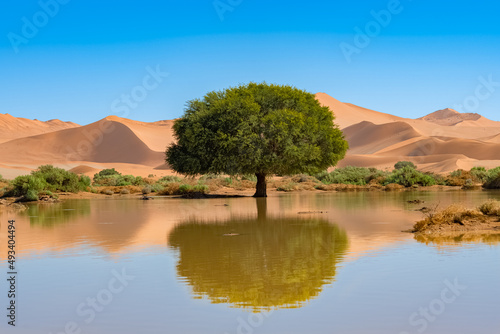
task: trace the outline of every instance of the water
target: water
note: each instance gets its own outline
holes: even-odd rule
[[[416,240],[412,234],[400,232],[411,227],[423,215],[415,209],[459,203],[472,207],[490,198],[500,199],[500,192],[472,192],[352,193],[309,193],[272,195],[267,201],[250,198],[191,200],[160,198],[150,201],[131,199],[72,200],[59,204],[38,204],[19,214],[0,212],[0,272],[7,277],[7,220],[15,218],[17,229],[16,239],[18,275],[17,327],[7,326],[7,282],[2,278],[0,298],[2,312],[0,327],[1,333],[251,333],[463,333],[500,334],[500,238],[496,236],[464,236]],[[422,204],[408,204],[413,199],[425,200]]]

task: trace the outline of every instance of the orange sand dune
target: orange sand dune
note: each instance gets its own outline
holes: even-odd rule
[[[165,152],[166,148],[175,140],[173,133],[172,127],[174,123],[174,120],[165,120],[152,123],[148,123],[122,118],[115,116],[110,116],[105,119],[107,120],[117,122],[124,124],[145,144],[153,151],[161,152]]]
[[[456,154],[479,160],[500,160],[500,144],[483,142],[475,140],[469,140],[460,138],[444,141],[437,138],[427,138],[393,150],[386,151],[381,154],[388,156],[424,156],[444,154]]]
[[[0,143],[19,138],[56,131],[64,129],[79,127],[79,125],[71,122],[65,122],[58,120],[51,120],[44,122],[37,120],[31,120],[23,118],[17,118],[8,114],[0,114]]]
[[[480,139],[482,141],[493,143],[500,143],[500,132],[499,134]]]
[[[343,131],[346,139],[349,143],[350,147],[350,154],[371,154],[390,146],[413,138],[422,137],[415,129],[408,124],[400,121],[378,125],[372,123],[367,121],[364,121],[346,128]]]
[[[14,140],[0,145],[0,156],[8,158],[8,162],[30,164],[59,163],[71,161],[86,161],[106,163],[127,163],[156,166],[164,162],[164,153],[151,150],[136,134],[133,130],[123,123],[105,119],[86,126],[58,131]]]
[[[165,162],[164,152],[167,146],[175,141],[172,128],[175,120],[167,120],[150,123],[140,122],[113,116],[85,126],[55,120],[44,122],[13,117],[7,114],[0,114],[0,164],[0,174],[8,178],[27,173],[42,164],[50,164],[90,176],[104,168],[115,168],[124,174],[147,176],[153,174],[158,176],[175,174]],[[456,169],[476,166],[495,167],[500,164],[500,122],[489,120],[478,114],[463,114],[451,109],[439,110],[418,119],[403,118],[341,102],[324,93],[315,95],[321,104],[329,107],[336,117],[335,122],[343,130],[350,147],[346,157],[338,166],[358,166],[391,169],[398,160],[410,160],[423,170],[437,172],[448,172]]]
[[[395,116],[367,109],[350,104],[343,103],[324,93],[315,94],[317,99],[323,106],[328,106],[333,112],[336,118],[335,123],[342,129],[358,123],[362,121],[368,121],[375,124],[381,124],[403,120],[402,118]]]

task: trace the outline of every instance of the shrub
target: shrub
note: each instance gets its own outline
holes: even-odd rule
[[[145,195],[149,194],[153,191],[152,190],[150,186],[147,186],[142,189],[142,194]]]
[[[257,177],[253,174],[244,174],[246,175],[241,175],[240,178],[241,181],[248,181],[257,182]]]
[[[28,201],[38,201],[39,197],[37,190],[29,189],[24,196],[24,199]]]
[[[125,194],[123,195],[127,194],[130,194],[130,190],[126,188],[124,188],[120,190],[120,194]]]
[[[122,174],[115,170],[115,168],[110,168],[112,169],[106,169],[102,170],[98,173],[94,175],[94,178],[99,177],[103,177],[116,175],[120,175]]]
[[[297,186],[297,184],[293,182],[289,182],[285,184],[277,187],[276,189],[277,191],[290,192],[296,190]]]
[[[410,167],[414,169],[417,169],[417,167],[413,162],[407,161],[398,161],[394,166],[395,169],[398,170],[402,169],[406,167]]]
[[[487,171],[487,177],[483,187],[487,189],[500,189],[500,166],[495,168]]]
[[[347,166],[347,167],[340,168],[336,169],[330,173],[324,172],[315,175],[316,179],[317,179],[326,184],[344,184],[361,185],[365,185],[372,180],[377,178],[384,177],[387,175],[385,172],[379,170],[360,167]]]
[[[500,167],[496,167],[496,168],[491,169],[487,171],[487,178],[489,179],[493,179],[498,177],[499,175],[500,177]]]
[[[79,181],[80,187],[86,189],[86,188],[91,186],[91,181],[90,177],[83,175],[81,175]]]
[[[484,188],[489,189],[500,189],[500,175],[496,177],[488,177],[488,179],[483,186]]]
[[[319,181],[318,179],[313,176],[312,176],[305,174],[297,174],[299,175],[295,175],[291,178],[293,182],[301,183],[308,182],[313,182],[318,183]]]
[[[407,187],[411,187],[415,185],[428,186],[435,185],[436,181],[431,175],[425,174],[409,166],[407,166],[400,169],[395,169],[392,174],[389,175],[385,181],[385,185],[392,183],[398,184]]]
[[[37,167],[39,168],[30,174],[36,178],[46,181],[46,185],[44,189],[52,191],[79,192],[77,191],[85,190],[90,184],[90,179],[86,176],[79,176],[74,173],[65,170],[60,168],[57,168],[51,165],[45,165]]]
[[[179,185],[178,192],[179,194],[183,194],[191,191],[192,190],[192,186],[187,184],[181,184],[183,185]]]
[[[482,221],[485,219],[484,215],[480,212],[475,210],[471,210],[455,204],[448,207],[442,211],[436,212],[435,209],[430,211],[425,219],[416,223],[414,226],[414,232],[420,232],[425,230],[429,227],[433,225],[450,224],[458,224],[462,225],[464,221],[469,219]]]
[[[163,184],[175,182],[181,182],[181,178],[177,176],[168,175],[170,176],[165,176],[161,178],[158,182],[159,183]]]
[[[194,185],[194,186],[186,184],[181,184],[175,193],[183,195],[184,194],[191,194],[195,193],[199,194],[203,194],[207,193],[209,189],[207,185],[201,184]]]
[[[500,203],[496,200],[491,199],[479,206],[478,209],[479,211],[486,215],[499,215],[500,213]]]
[[[114,193],[113,191],[109,189],[106,189],[100,192],[103,194],[108,195],[113,195]]]
[[[488,177],[488,173],[485,167],[473,167],[470,171],[471,176],[473,177],[473,181],[484,183],[486,181]]]
[[[151,192],[159,193],[163,191],[164,187],[163,185],[159,184],[152,184],[148,186],[151,188]]]

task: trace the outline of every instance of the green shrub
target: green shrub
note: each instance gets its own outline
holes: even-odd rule
[[[199,184],[196,185],[192,187],[192,192],[199,193],[204,193],[208,192],[208,188],[209,189],[207,185]]]
[[[178,189],[178,193],[181,194],[187,193],[192,191],[192,186],[187,184],[181,184]]]
[[[39,197],[37,190],[29,189],[24,196],[25,200],[30,201],[38,201]]]
[[[391,175],[389,175],[385,181],[385,185],[393,183],[401,185],[405,187],[411,187],[415,185],[428,186],[435,185],[436,181],[431,175],[425,174],[409,166],[407,166],[400,169],[395,169]]]
[[[76,192],[87,189],[85,188],[90,185],[88,177],[84,176],[79,176],[74,173],[65,170],[60,168],[57,168],[51,165],[45,165],[37,167],[39,168],[31,173],[32,175],[38,178],[45,180],[48,185],[46,189],[53,191]]]
[[[207,193],[209,189],[207,185],[201,184],[194,185],[194,186],[186,184],[181,184],[176,192],[178,194],[184,194],[199,193],[203,194]]]
[[[122,174],[115,170],[115,168],[110,168],[112,169],[106,169],[102,170],[98,173],[94,175],[94,179],[95,178],[97,174],[98,177],[103,177],[116,175],[120,175]]]
[[[33,198],[42,192],[51,193],[58,191],[69,192],[76,192],[87,189],[90,185],[90,179],[86,176],[79,176],[66,170],[49,165],[43,165],[29,175],[25,175],[17,177],[12,181],[10,190],[4,195],[11,196],[27,196],[29,191],[29,197]]]
[[[417,169],[417,167],[413,162],[407,161],[398,161],[394,166],[395,169],[398,170],[402,169],[406,167],[411,167],[413,169]]]
[[[279,186],[276,189],[277,191],[290,192],[295,190],[297,185],[297,184],[293,182],[289,182],[289,183]]]
[[[500,175],[499,175],[495,177],[488,177],[488,179],[483,186],[484,188],[489,189],[500,189]]]
[[[253,174],[244,174],[246,175],[241,175],[240,178],[241,181],[248,181],[257,182],[257,177]]]
[[[372,180],[380,178],[386,178],[387,173],[381,171],[374,168],[367,168],[359,167],[347,166],[345,167],[336,169],[330,173],[324,172],[315,175],[316,179],[317,179],[326,184],[344,184],[361,185],[365,185]]]
[[[175,182],[181,182],[182,179],[181,178],[177,176],[169,175],[170,176],[165,176],[161,178],[157,183],[164,184]]]
[[[479,182],[483,183],[487,181],[488,176],[488,172],[485,167],[473,167],[470,171],[471,176],[473,177],[473,181]]]

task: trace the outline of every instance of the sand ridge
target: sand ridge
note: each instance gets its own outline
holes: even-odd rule
[[[356,166],[389,169],[398,161],[405,160],[414,161],[422,170],[443,173],[460,168],[469,169],[475,166],[493,167],[500,166],[500,122],[489,120],[478,114],[460,113],[452,109],[442,109],[417,119],[404,118],[342,102],[324,93],[319,93],[315,96],[321,104],[330,108],[334,114],[336,124],[343,130],[350,147],[346,157],[338,166]],[[172,128],[175,120],[164,120],[150,123],[131,120],[115,116],[109,116],[96,122],[83,126],[74,123],[55,120],[44,122],[19,118],[6,114],[0,114],[0,126],[4,134],[0,139],[0,172],[10,177],[26,173],[42,164],[52,164],[79,173],[91,175],[101,169],[119,166],[123,173],[138,175],[160,175],[175,174],[165,163],[165,149],[176,140]]]

